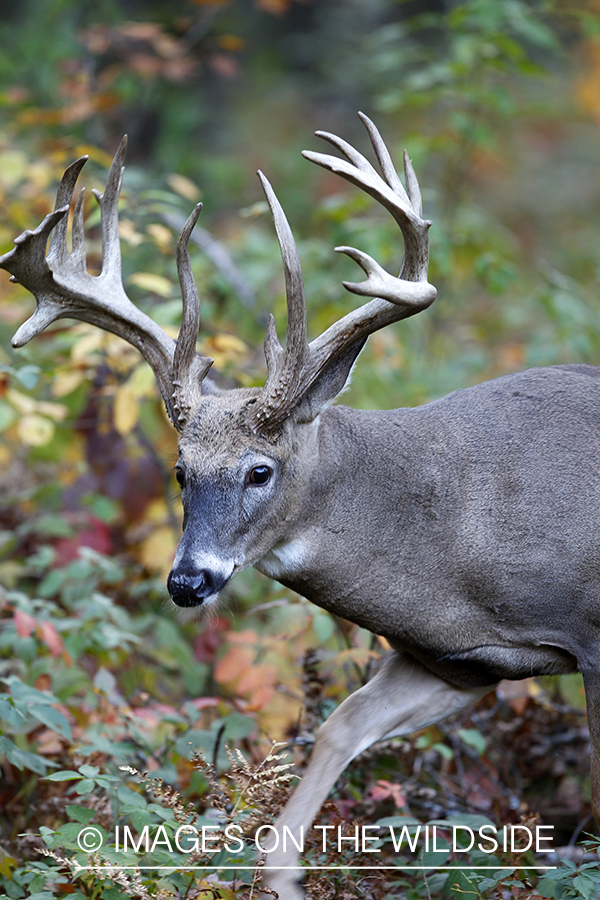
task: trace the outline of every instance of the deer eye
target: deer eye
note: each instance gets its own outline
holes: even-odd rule
[[[266,465],[253,467],[248,473],[246,479],[246,483],[251,485],[262,486],[266,485],[269,481],[273,471]]]
[[[182,469],[176,467],[175,472],[177,481],[181,489],[183,489],[185,485],[185,475]]]

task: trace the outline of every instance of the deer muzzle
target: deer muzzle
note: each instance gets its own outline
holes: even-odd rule
[[[229,579],[227,576],[206,569],[202,570],[191,570],[180,568],[173,568],[169,574],[167,581],[167,588],[174,603],[179,607],[188,608],[200,605],[210,598],[215,598]]]

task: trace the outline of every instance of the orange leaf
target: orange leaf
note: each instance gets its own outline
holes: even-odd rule
[[[42,640],[50,650],[53,656],[57,656],[61,654],[64,648],[62,640],[55,627],[49,621],[42,621],[38,626],[37,630]]]
[[[243,673],[253,665],[254,659],[254,653],[249,647],[232,647],[228,651],[217,663],[214,669],[214,678],[219,683],[228,683],[236,681]]]
[[[257,632],[252,629],[247,629],[239,632],[232,632],[228,637],[229,643],[243,644],[241,645],[248,644],[255,646],[258,644],[259,638]]]
[[[52,682],[49,673],[42,673],[35,681],[34,686],[37,690],[44,691],[50,691],[52,686]]]
[[[376,785],[370,790],[370,796],[375,800],[383,800],[392,798],[397,808],[403,808],[406,804],[406,799],[401,785],[390,782],[382,779],[377,781]]]
[[[275,687],[272,685],[259,685],[251,694],[248,700],[248,704],[247,709],[251,711],[258,711],[270,705],[270,703],[275,693]]]
[[[276,681],[276,670],[272,665],[256,664],[244,670],[237,684],[237,691],[241,694],[249,694],[260,687],[272,687]]]

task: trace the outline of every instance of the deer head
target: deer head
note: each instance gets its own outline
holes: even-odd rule
[[[15,240],[15,248],[0,258],[0,265],[36,296],[37,309],[13,337],[13,346],[20,347],[60,317],[76,318],[117,334],[139,349],[152,368],[170,419],[180,434],[180,458],[176,469],[184,504],[184,532],[167,586],[177,606],[192,607],[214,598],[235,571],[260,562],[276,545],[285,543],[285,521],[293,518],[297,491],[289,489],[303,477],[297,462],[315,438],[311,425],[345,386],[349,373],[369,334],[393,322],[420,312],[433,302],[437,291],[427,282],[429,221],[423,219],[419,186],[408,156],[404,156],[406,190],[402,185],[378,130],[365,115],[360,114],[369,134],[382,174],[361,154],[339,137],[322,131],[316,134],[340,150],[345,159],[306,151],[304,156],[365,190],[392,214],[404,236],[405,254],[399,278],[388,273],[363,251],[349,247],[335,248],[358,262],[368,277],[361,283],[343,283],[350,292],[375,299],[352,311],[308,344],[303,280],[297,250],[289,224],[267,178],[258,172],[272,214],[283,261],[287,301],[287,329],[285,347],[280,344],[273,316],[269,317],[264,344],[268,378],[263,388],[219,391],[206,376],[214,360],[196,354],[196,342],[200,325],[200,300],[190,266],[189,239],[203,204],[196,205],[177,240],[176,258],[183,302],[182,325],[176,342],[130,301],[123,288],[118,227],[118,206],[126,144],[124,138],[112,163],[104,194],[93,192],[101,208],[103,263],[98,277],[87,272],[83,217],[83,189],[74,207],[71,252],[67,247],[67,222],[77,179],[87,157],[80,158],[67,169],[59,186],[55,208],[34,231],[26,231]]]

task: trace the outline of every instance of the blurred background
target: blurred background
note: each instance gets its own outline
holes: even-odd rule
[[[199,351],[212,357],[223,386],[263,384],[262,338],[269,311],[284,329],[285,303],[279,249],[255,172],[260,166],[276,189],[297,239],[306,282],[309,332],[315,335],[357,303],[340,283],[361,278],[351,261],[332,252],[339,243],[362,248],[389,269],[400,268],[403,242],[392,221],[370,198],[301,158],[301,149],[328,149],[312,133],[319,128],[339,134],[369,155],[368,138],[355,112],[361,109],[375,120],[398,164],[406,147],[418,174],[431,227],[431,277],[439,298],[428,312],[370,337],[343,402],[365,408],[417,405],[461,387],[526,367],[565,362],[600,363],[600,128],[600,2],[596,0],[135,0],[0,0],[0,252],[53,209],[55,187],[65,167],[84,152],[89,269],[100,271],[99,213],[89,188],[100,189],[123,132],[129,135],[120,223],[124,284],[131,298],[175,336],[181,317],[173,250],[179,228],[198,198],[205,203],[191,257],[203,303]],[[10,336],[34,308],[34,299],[0,277],[0,728],[0,868],[15,899],[24,895],[34,831],[66,822],[76,786],[41,781],[51,770],[83,765],[101,772],[124,762],[158,773],[200,805],[208,784],[189,759],[189,743],[226,770],[225,739],[258,761],[271,739],[309,737],[334,704],[368,677],[384,648],[371,636],[324,613],[252,571],[233,580],[218,615],[197,625],[179,625],[166,605],[165,581],[180,532],[181,512],[175,480],[176,436],[162,410],[149,368],[117,338],[62,320],[21,351],[10,351]],[[509,822],[539,812],[567,845],[589,822],[588,748],[581,681],[571,676],[506,686],[477,710],[355,766],[337,794],[337,814],[353,816],[474,814]],[[95,783],[83,805],[108,794],[106,784]]]

